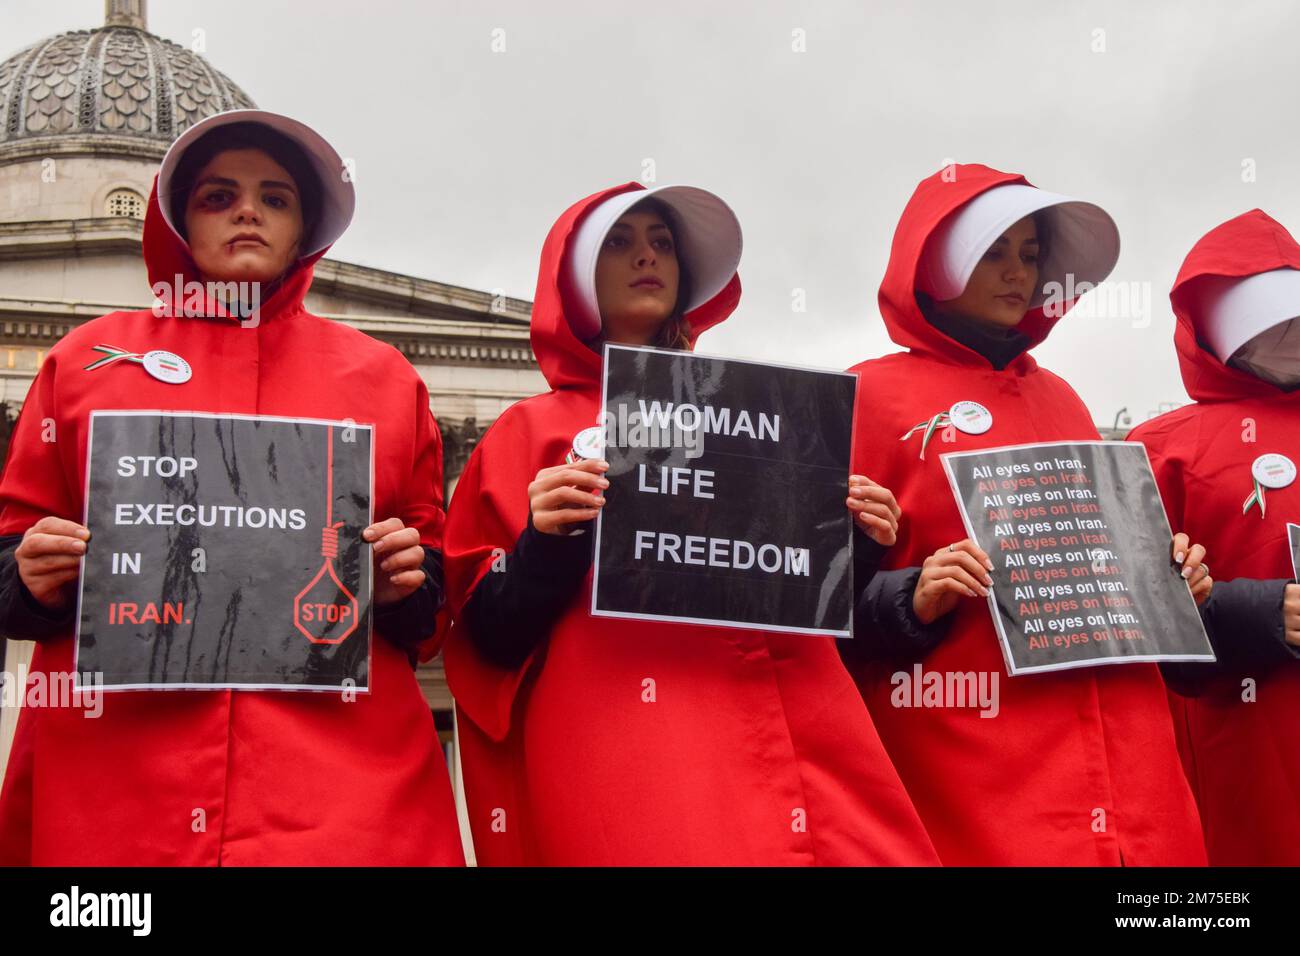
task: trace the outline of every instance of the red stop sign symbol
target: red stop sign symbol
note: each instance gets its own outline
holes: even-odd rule
[[[357,600],[339,580],[331,561],[327,561],[308,585],[294,599],[294,625],[313,644],[339,644],[352,634],[359,624],[359,608]]]

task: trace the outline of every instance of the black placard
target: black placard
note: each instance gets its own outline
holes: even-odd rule
[[[1190,590],[1170,557],[1171,533],[1144,445],[1098,441],[1031,444],[941,455],[968,533],[995,563],[989,603],[1010,675],[1113,663],[1168,660],[1213,661],[1214,656]]]
[[[851,521],[846,502],[856,378],[852,375],[701,356],[685,352],[606,345],[602,404],[606,457],[609,462],[607,503],[598,519],[592,607],[593,615],[645,618],[848,637],[851,614]]]
[[[188,688],[367,690],[369,673],[371,581],[370,548],[359,536],[371,522],[372,428],[348,422],[150,411],[92,413],[88,452],[85,521],[92,539],[82,562],[76,670],[107,689]]]

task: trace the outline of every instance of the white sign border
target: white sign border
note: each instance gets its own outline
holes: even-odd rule
[[[1287,522],[1287,542],[1290,553],[1293,576],[1292,581],[1296,582],[1300,577],[1300,546],[1300,524]]]

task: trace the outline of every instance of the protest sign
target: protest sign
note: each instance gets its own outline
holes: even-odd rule
[[[1132,661],[1211,661],[1215,659],[1193,598],[1170,554],[1172,535],[1144,447],[1138,443],[1088,441],[1021,445],[941,455],[969,536],[988,554],[995,566],[989,604],[1011,675]]]
[[[367,689],[370,643],[371,552],[359,535],[371,522],[373,467],[371,426],[311,419],[141,411],[92,412],[87,458],[85,523],[92,534],[82,565],[78,611],[76,671],[101,673],[104,689],[192,688],[303,689]]]
[[[610,486],[598,522],[592,610],[593,615],[656,619],[848,637],[851,615],[851,517],[845,505],[856,378],[852,375],[702,356],[686,352],[606,345],[602,429]]]

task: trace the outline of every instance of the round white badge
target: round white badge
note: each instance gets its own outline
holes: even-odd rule
[[[949,419],[953,426],[963,433],[974,435],[984,434],[990,430],[993,424],[993,418],[991,412],[981,404],[973,401],[959,401],[952,406],[949,412]]]
[[[1252,474],[1259,484],[1269,489],[1279,489],[1287,487],[1295,481],[1297,474],[1296,465],[1286,456],[1275,453],[1266,453],[1255,460],[1252,466]]]
[[[190,380],[192,376],[192,369],[188,362],[173,352],[162,350],[152,350],[144,354],[142,363],[146,371],[157,380],[170,384],[182,384]]]
[[[599,426],[592,426],[581,431],[574,437],[572,445],[572,453],[576,461],[596,459],[603,457],[604,451],[604,437],[603,428]]]

